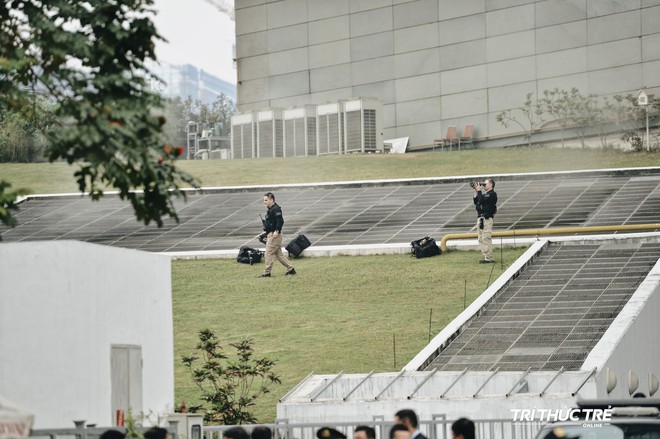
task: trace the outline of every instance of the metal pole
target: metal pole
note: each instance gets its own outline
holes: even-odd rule
[[[647,104],[645,108],[646,108],[646,143],[647,151],[650,152],[649,132],[649,105]]]

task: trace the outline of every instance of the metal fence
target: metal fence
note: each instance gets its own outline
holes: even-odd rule
[[[249,425],[241,426],[249,432],[256,426],[264,426],[272,429],[274,439],[316,439],[316,432],[321,428],[326,426],[335,428],[351,439],[355,428],[360,425],[366,425],[372,427],[376,430],[376,439],[389,439],[389,429],[394,425],[391,421],[378,420],[374,421],[333,423],[322,424],[314,423],[290,423],[285,420],[271,424]],[[476,429],[476,437],[480,439],[533,439],[542,426],[542,422],[514,422],[510,419],[495,419],[491,420],[474,420]],[[420,430],[430,439],[452,439],[451,425],[454,421],[445,419],[444,415],[439,415],[431,421],[420,421]],[[235,426],[205,426],[203,430],[205,439],[223,439],[223,432]]]

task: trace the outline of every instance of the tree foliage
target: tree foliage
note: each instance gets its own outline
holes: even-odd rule
[[[214,333],[207,328],[199,332],[199,343],[195,346],[199,355],[182,356],[182,363],[190,370],[192,381],[200,388],[202,404],[189,406],[188,410],[192,412],[204,411],[206,422],[227,425],[257,423],[256,419],[249,410],[260,396],[270,392],[269,387],[273,384],[281,384],[280,379],[272,370],[276,362],[266,358],[254,358],[253,341],[249,339],[230,344],[236,351],[236,360],[226,355]]]
[[[586,148],[586,137],[595,133],[599,136],[603,147],[607,146],[607,136],[613,132],[618,132],[620,140],[630,144],[634,150],[641,150],[642,138],[639,131],[645,115],[645,109],[637,105],[637,98],[631,95],[616,95],[609,97],[601,97],[595,94],[583,95],[576,87],[569,90],[555,88],[551,90],[544,90],[541,96],[535,104],[532,98],[533,94],[528,92],[525,101],[521,107],[515,109],[505,110],[496,115],[496,120],[506,128],[514,124],[522,128],[529,146],[533,134],[544,121],[548,120],[560,128],[562,149],[565,145],[565,131],[572,131],[580,141],[583,148]],[[660,106],[660,100],[655,100],[650,107],[651,112],[657,110]]]
[[[150,18],[153,0],[90,0],[83,2],[72,0],[0,0],[0,108],[22,112],[35,122],[44,116],[40,106],[34,104],[40,95],[54,105],[53,124],[45,133],[48,141],[45,153],[49,161],[64,160],[78,168],[74,174],[81,192],[88,193],[95,201],[102,197],[105,187],[117,190],[121,198],[130,201],[139,220],[148,225],[152,220],[161,227],[164,217],[178,219],[173,203],[175,197],[186,197],[181,187],[185,185],[197,186],[196,179],[176,168],[176,160],[183,151],[166,146],[163,129],[166,119],[161,113],[165,103],[159,95],[151,92],[148,85],[151,79],[144,62],[154,58],[154,41],[160,38]]]
[[[236,106],[232,100],[222,93],[221,93],[213,103],[209,105],[201,101],[194,101],[190,96],[185,99],[178,97],[167,100],[166,111],[168,123],[165,127],[168,142],[175,145],[186,145],[187,141],[187,136],[186,127],[189,121],[198,123],[204,129],[212,129],[219,126],[221,136],[229,136],[231,125],[231,117],[236,110]]]

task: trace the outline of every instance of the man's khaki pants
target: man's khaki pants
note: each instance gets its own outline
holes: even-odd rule
[[[483,230],[479,226],[479,221],[482,219],[478,219],[477,226],[478,243],[483,256],[484,260],[492,260],[493,256],[492,236],[493,218],[488,219],[483,219],[484,225]]]
[[[265,255],[265,274],[270,274],[272,269],[273,264],[276,259],[286,267],[288,272],[294,268],[287,257],[284,254],[281,249],[283,239],[283,235],[279,234],[274,238],[272,232],[267,234],[267,239]]]

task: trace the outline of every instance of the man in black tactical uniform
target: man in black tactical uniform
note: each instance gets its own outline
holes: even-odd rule
[[[494,262],[493,258],[492,235],[493,219],[496,212],[497,195],[494,189],[495,185],[495,181],[491,179],[486,179],[485,184],[475,183],[470,184],[474,190],[473,200],[476,208],[478,217],[477,228],[478,241],[483,257],[479,262],[484,264]]]
[[[275,196],[271,191],[264,195],[263,201],[267,208],[268,208],[264,222],[264,230],[267,234],[267,238],[265,256],[265,272],[259,277],[271,277],[271,272],[274,259],[279,260],[287,269],[286,275],[294,275],[297,273],[289,260],[282,252],[281,247],[283,239],[282,234],[282,229],[284,222],[282,211],[280,207],[275,201]]]

